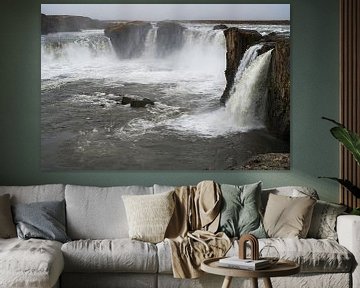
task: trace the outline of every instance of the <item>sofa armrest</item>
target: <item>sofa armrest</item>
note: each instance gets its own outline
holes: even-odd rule
[[[360,287],[360,216],[352,215],[342,215],[337,217],[337,231],[339,244],[345,247],[354,255],[355,259],[355,266],[352,273],[353,287]]]

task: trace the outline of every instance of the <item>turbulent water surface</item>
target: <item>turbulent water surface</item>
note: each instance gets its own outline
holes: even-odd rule
[[[236,169],[248,158],[260,153],[289,151],[289,144],[275,138],[267,133],[262,122],[262,117],[253,118],[254,113],[247,113],[262,103],[248,103],[248,92],[239,92],[261,88],[270,59],[263,55],[259,57],[248,55],[243,72],[244,76],[239,78],[228,106],[220,107],[219,100],[226,83],[224,75],[226,48],[222,30],[212,30],[213,25],[185,23],[185,42],[181,50],[174,50],[168,57],[158,57],[155,50],[156,22],[147,37],[145,51],[141,57],[129,59],[117,59],[109,39],[104,36],[103,30],[91,30],[69,33],[57,33],[41,36],[41,151],[42,167],[47,170],[74,169]],[[132,108],[128,105],[120,105],[123,96],[137,96],[149,98],[155,101],[155,105],[148,105],[144,108]],[[265,34],[274,31],[285,34],[289,33],[289,26],[278,26],[265,25],[256,27],[260,33]],[[247,109],[237,113],[244,105],[248,105]]]

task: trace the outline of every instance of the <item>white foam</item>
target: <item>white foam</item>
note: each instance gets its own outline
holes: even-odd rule
[[[232,118],[235,124],[245,129],[256,129],[265,127],[265,116],[267,95],[268,73],[272,50],[269,51],[257,57],[247,69],[243,73],[240,79],[234,84],[234,88],[230,97],[226,104],[226,109],[228,113]]]

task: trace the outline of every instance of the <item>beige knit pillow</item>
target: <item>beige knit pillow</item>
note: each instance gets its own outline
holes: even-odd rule
[[[12,238],[17,236],[16,231],[15,224],[14,224],[12,215],[11,210],[10,198],[9,194],[5,194],[5,195],[0,196],[0,238]]]
[[[266,208],[263,222],[265,230],[269,237],[290,238],[297,237],[302,238],[306,238],[309,229],[313,211],[316,200],[308,196],[304,197],[296,197],[282,196],[273,194],[269,194],[269,199]]]
[[[126,195],[122,196],[126,212],[129,229],[129,238],[154,243],[161,242],[164,238],[165,233],[169,222],[172,216],[174,210],[175,204],[173,196],[174,191],[164,193],[151,195]]]

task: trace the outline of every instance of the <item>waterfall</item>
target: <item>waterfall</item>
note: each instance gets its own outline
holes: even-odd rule
[[[261,44],[257,44],[248,48],[245,52],[238,68],[235,78],[235,83],[238,82],[246,68],[253,62],[258,55],[258,50],[262,48],[264,46]]]
[[[145,39],[145,42],[144,53],[143,57],[148,58],[152,58],[156,56],[156,46],[157,32],[158,28],[156,24],[157,23],[152,23],[152,29],[149,30]]]
[[[114,54],[110,39],[103,34],[102,30],[87,30],[82,32],[63,32],[46,35],[41,37],[41,49],[42,61],[52,61],[56,60],[61,61],[73,61],[77,62],[84,61],[88,61],[92,59],[112,56]]]
[[[267,90],[268,72],[270,64],[272,50],[270,50],[265,53],[257,57],[243,72],[241,76],[234,84],[234,88],[226,105],[226,110],[228,114],[230,114],[235,124],[243,129],[252,129],[263,128],[265,125]]]

